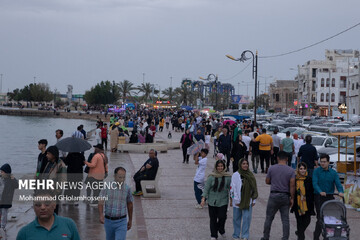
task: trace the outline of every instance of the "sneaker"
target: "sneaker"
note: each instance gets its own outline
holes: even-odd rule
[[[197,204],[196,203],[195,208],[200,209],[204,208],[199,204]]]
[[[134,193],[135,196],[139,196],[143,195],[143,192],[142,191],[138,191],[135,195]]]

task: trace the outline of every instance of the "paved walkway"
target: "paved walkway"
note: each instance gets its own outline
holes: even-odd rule
[[[160,180],[161,199],[148,199],[141,197],[135,197],[133,225],[132,229],[128,232],[127,239],[154,239],[158,240],[179,239],[210,239],[209,219],[207,206],[203,209],[195,209],[196,202],[193,190],[193,179],[196,169],[194,162],[191,158],[189,164],[182,164],[182,152],[178,150],[170,150],[166,153],[159,153],[158,157],[162,173]],[[72,218],[77,224],[82,239],[96,240],[105,238],[104,228],[98,221],[98,214],[97,207],[91,207],[82,202],[78,207],[72,206],[62,206],[60,215]],[[269,186],[265,184],[265,174],[257,174],[256,177],[258,185],[259,197],[253,211],[250,233],[250,239],[260,239],[262,234],[267,201],[269,193]],[[110,163],[110,178],[114,167],[123,166],[127,169],[127,183],[134,189],[132,177],[136,170],[140,168],[147,158],[147,154],[140,154],[114,153],[108,152]],[[20,228],[34,219],[34,213],[31,204],[21,204],[16,200],[9,216],[16,215],[18,220],[14,222],[9,222],[8,227],[9,240],[15,239],[17,233]],[[360,235],[360,228],[357,228],[360,217],[360,213],[353,210],[348,210],[348,221],[350,225],[352,238]],[[280,239],[282,235],[282,227],[279,213],[277,214],[272,225],[271,239]],[[231,239],[233,229],[232,222],[232,208],[229,207],[226,229],[227,239]],[[295,239],[296,222],[293,214],[290,214],[291,234],[290,239]],[[215,162],[211,149],[208,159],[207,174],[212,171]],[[306,239],[312,239],[312,232],[315,226],[315,218],[314,216],[306,234]],[[172,141],[179,141],[181,134],[172,132],[173,136]],[[157,138],[167,139],[167,131],[158,134]]]

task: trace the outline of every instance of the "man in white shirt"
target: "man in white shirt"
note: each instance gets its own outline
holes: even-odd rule
[[[242,140],[245,144],[247,148],[247,151],[246,151],[244,156],[246,160],[248,160],[249,150],[251,139],[250,135],[249,137],[249,133],[250,131],[248,130],[247,129],[242,137]]]
[[[81,128],[82,127],[78,126],[76,131],[72,134],[72,137],[84,139],[84,136],[82,132],[81,133]]]
[[[96,130],[95,131],[95,138],[97,142],[97,144],[100,144],[101,142],[101,127],[102,126],[98,125]]]
[[[208,149],[203,149],[201,150],[200,155],[202,157],[199,157],[199,153],[198,153],[194,156],[195,164],[198,165],[194,179],[194,190],[197,203],[195,207],[200,209],[203,208],[200,204],[201,204],[201,201],[203,190],[205,183],[205,174],[207,162],[207,159]]]
[[[57,131],[56,129],[56,134],[55,136],[57,140],[57,142],[61,141],[63,136],[63,130],[59,129]],[[61,150],[59,150],[59,156],[61,160],[62,158],[62,160],[66,158],[67,154],[67,153]]]
[[[278,131],[278,129],[275,129],[272,136],[273,140],[273,153],[271,157],[271,165],[277,164],[277,155],[280,149],[280,145],[281,141],[280,137],[277,135]]]

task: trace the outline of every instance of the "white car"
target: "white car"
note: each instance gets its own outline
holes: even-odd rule
[[[287,128],[286,128],[282,130],[277,134],[280,138],[281,139],[286,138],[286,132],[289,131],[290,131],[290,134],[292,137],[293,133],[297,132],[296,133],[303,131],[306,131],[306,129],[298,127],[289,127]],[[297,135],[300,136],[300,134]]]
[[[345,148],[341,148],[340,151],[340,159],[337,153],[329,155],[330,157],[330,167],[331,165],[333,169],[336,170],[336,163],[339,159],[340,162],[345,162],[347,156],[347,161],[352,162],[354,161],[354,144],[350,144],[352,145],[349,145],[347,151]],[[356,148],[357,154],[356,161],[359,161],[360,159],[360,154],[359,156],[360,150],[360,143],[357,143],[356,146],[357,150]]]
[[[324,147],[329,146],[335,142],[339,141],[338,140],[336,137],[326,136],[312,136],[312,141],[311,143],[317,150]]]

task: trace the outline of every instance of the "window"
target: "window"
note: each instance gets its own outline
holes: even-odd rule
[[[331,102],[335,102],[335,94],[333,92],[331,95]]]
[[[330,94],[326,93],[326,101],[324,102],[329,102],[329,95]]]
[[[321,97],[320,98],[321,102],[324,102],[324,93],[321,93]]]
[[[324,87],[324,78],[321,78],[321,87]]]
[[[312,71],[312,77],[315,78],[316,78],[316,73],[317,69],[315,68],[313,68]]]
[[[353,109],[353,114],[355,114],[355,109]]]
[[[353,82],[352,86],[352,90],[356,89],[355,88],[355,84]]]
[[[328,77],[326,80],[326,87],[329,87],[330,81]]]
[[[346,76],[340,76],[340,88],[346,88]]]
[[[276,94],[276,102],[279,102],[279,94]]]
[[[273,99],[275,99],[275,94],[273,94]]]
[[[359,83],[356,83],[356,89],[360,88],[359,87]]]
[[[335,87],[335,78],[332,78],[332,87]]]

